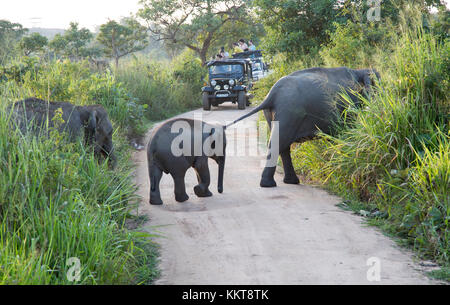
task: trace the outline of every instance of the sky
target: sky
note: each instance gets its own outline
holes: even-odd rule
[[[70,22],[75,21],[79,23],[81,27],[85,27],[94,32],[95,27],[108,21],[108,19],[114,20],[118,20],[122,17],[127,17],[132,13],[136,13],[140,7],[138,4],[139,0],[0,0],[0,19],[4,19],[22,24],[25,28],[37,27],[65,29],[69,27]]]
[[[92,31],[98,26],[108,21],[107,19],[118,20],[122,17],[128,16],[132,13],[136,13],[140,6],[137,0],[0,0],[0,19],[4,19],[22,24],[26,28],[36,27],[65,29],[69,27],[70,22],[75,21],[79,23],[81,27],[86,27]],[[450,8],[450,0],[445,0],[447,7]]]

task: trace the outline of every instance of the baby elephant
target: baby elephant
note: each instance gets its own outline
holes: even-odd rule
[[[208,157],[214,159],[218,165],[218,192],[222,194],[223,188],[223,180],[225,160],[225,154],[226,138],[224,133],[223,126],[214,126],[198,120],[180,118],[167,121],[153,131],[147,148],[148,166],[150,182],[150,204],[159,205],[163,203],[160,196],[159,184],[163,172],[172,176],[175,186],[175,199],[179,202],[185,201],[189,198],[186,193],[184,180],[186,171],[192,166],[196,172],[199,184],[194,187],[195,194],[200,197],[207,197],[212,195],[208,188],[210,184],[210,175],[208,165]]]
[[[112,166],[116,164],[116,159],[113,153],[114,149],[112,141],[112,137],[113,129],[107,113],[102,105],[76,106],[66,102],[50,102],[36,98],[29,98],[13,104],[12,120],[22,132],[32,131],[38,133],[48,125],[48,127],[54,127],[53,119],[57,113],[58,108],[62,110],[62,118],[64,121],[59,127],[59,132],[67,132],[72,141],[84,131],[85,142],[90,145],[94,145],[94,152],[97,158],[104,157],[109,157]]]

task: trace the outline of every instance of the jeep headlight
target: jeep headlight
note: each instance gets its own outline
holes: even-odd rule
[[[216,90],[220,90],[221,89],[220,85],[217,85],[213,88]]]
[[[224,89],[227,90],[229,89],[229,85],[224,85]]]
[[[214,80],[212,80],[211,83],[212,86],[215,86],[216,85],[216,81]]]
[[[230,86],[234,85],[234,80],[232,79],[229,80],[229,85],[232,85]]]

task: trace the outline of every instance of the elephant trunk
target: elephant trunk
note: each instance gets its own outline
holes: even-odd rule
[[[217,162],[218,164],[218,170],[219,168],[218,177],[218,192],[221,193],[223,192],[223,180],[224,172],[225,160],[225,156],[223,156],[219,158]]]

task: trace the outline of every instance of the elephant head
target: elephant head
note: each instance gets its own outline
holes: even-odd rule
[[[101,105],[90,105],[88,106],[77,106],[80,114],[80,118],[85,128],[85,142],[90,145],[93,145],[95,156],[99,158],[101,155],[105,158],[109,158],[111,166],[114,167],[116,164],[116,158],[114,154],[114,149],[112,139],[113,128],[106,111]]]
[[[375,69],[357,69],[359,70],[354,70],[354,71],[356,75],[357,82],[362,85],[366,94],[367,94],[372,91],[372,86],[375,86],[376,82],[380,80],[381,78],[380,73]]]

